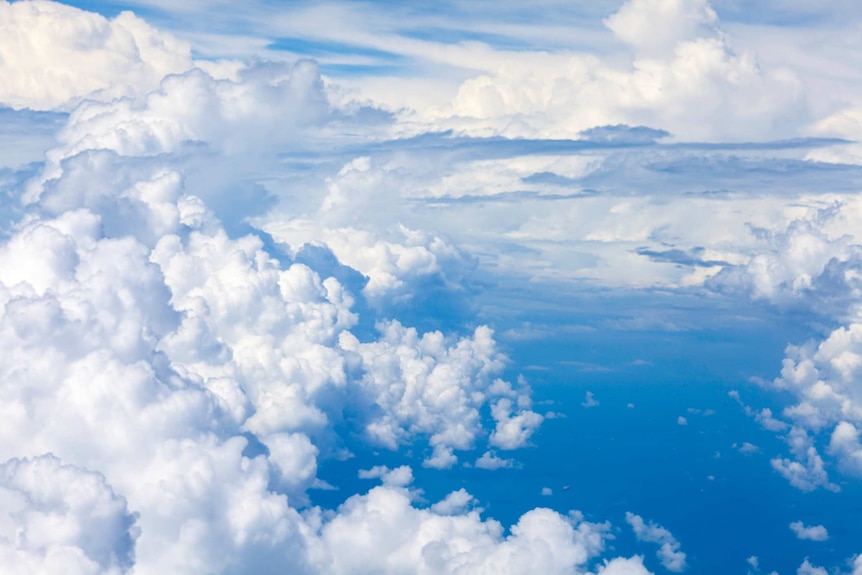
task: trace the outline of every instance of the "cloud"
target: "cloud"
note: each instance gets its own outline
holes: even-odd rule
[[[738,448],[741,453],[748,455],[759,452],[761,448],[751,443],[747,442],[743,442],[741,446]]]
[[[790,524],[790,528],[794,533],[798,539],[802,540],[821,541],[825,541],[829,538],[827,529],[823,525],[806,526],[800,521],[795,521]]]
[[[791,71],[782,68],[764,69],[751,51],[737,52],[718,28],[717,16],[706,1],[684,2],[673,0],[631,0],[604,21],[619,40],[630,45],[635,53],[628,66],[613,66],[587,53],[510,54],[507,63],[462,83],[450,105],[433,116],[436,123],[475,133],[494,133],[516,136],[566,137],[595,126],[620,124],[658,126],[683,139],[741,139],[781,133],[779,118],[805,117],[801,87]],[[803,119],[791,123],[801,127]]]
[[[514,460],[501,458],[493,451],[486,451],[482,456],[478,458],[474,464],[476,468],[481,469],[492,470],[504,468],[511,468],[515,466]]]
[[[428,467],[453,466],[459,451],[486,446],[506,451],[526,446],[544,418],[533,410],[529,385],[500,379],[507,362],[488,327],[478,325],[465,334],[424,333],[392,318],[378,322],[378,333],[360,339],[353,331],[360,321],[359,296],[314,260],[303,263],[239,223],[268,206],[264,189],[243,187],[276,153],[307,136],[311,140],[339,117],[330,108],[319,72],[310,61],[291,65],[252,65],[228,81],[197,70],[171,75],[135,100],[86,101],[76,106],[38,173],[15,191],[27,207],[0,239],[0,374],[0,460],[6,460],[0,492],[23,511],[1,527],[33,533],[26,545],[3,541],[9,564],[51,571],[113,574],[133,566],[135,573],[271,573],[276,571],[346,573],[411,569],[418,565],[441,572],[488,570],[501,573],[579,573],[601,557],[610,526],[540,508],[529,511],[508,531],[493,519],[482,519],[471,495],[459,490],[425,510],[413,502],[410,467],[366,469],[384,483],[327,512],[309,505],[305,491],[318,483],[318,462],[338,451],[340,432],[395,450],[412,443],[429,444]],[[454,272],[463,260],[435,235],[399,227],[403,249],[395,260],[409,274]],[[647,573],[640,560],[609,557],[599,572],[630,575]],[[487,449],[475,466],[501,467],[513,464]]]
[[[821,567],[817,567],[811,564],[807,557],[797,570],[797,575],[827,575],[828,571]]]
[[[581,404],[583,407],[588,408],[594,407],[599,405],[598,401],[594,399],[593,392],[587,391],[585,395],[585,400]]]
[[[68,121],[37,172],[8,178],[21,212],[11,211],[0,242],[0,456],[14,477],[1,490],[13,500],[37,501],[8,525],[46,535],[30,548],[8,535],[9,561],[63,561],[66,572],[117,572],[134,564],[135,573],[265,573],[286,569],[299,573],[425,570],[443,572],[646,574],[641,558],[602,558],[609,527],[541,508],[529,511],[509,530],[482,515],[473,496],[462,489],[423,509],[410,491],[412,469],[375,467],[360,474],[383,482],[332,511],[310,506],[304,491],[317,484],[318,463],[341,449],[342,434],[394,450],[413,445],[433,468],[453,467],[463,450],[483,454],[473,465],[487,470],[515,465],[495,452],[527,447],[542,422],[525,381],[502,380],[507,361],[489,328],[472,324],[469,332],[411,328],[406,311],[434,295],[454,300],[468,292],[475,261],[461,246],[477,251],[484,241],[561,246],[576,231],[595,249],[573,262],[579,274],[604,258],[643,283],[700,285],[720,267],[744,266],[742,275],[725,274],[712,286],[731,292],[734,285],[766,299],[804,299],[811,290],[837,286],[852,296],[852,277],[856,255],[848,218],[816,216],[766,235],[757,226],[779,214],[782,223],[799,209],[778,210],[776,199],[685,199],[686,211],[655,199],[583,192],[582,205],[561,196],[560,189],[600,181],[632,147],[652,147],[667,131],[633,127],[655,123],[681,137],[734,138],[794,131],[795,122],[772,122],[799,112],[795,79],[732,49],[707,4],[632,1],[607,22],[635,53],[620,69],[589,55],[523,54],[508,65],[465,81],[447,109],[418,111],[411,126],[364,122],[311,61],[231,67],[232,74],[215,74],[221,64],[191,69],[190,49],[127,13],[110,20],[50,3],[5,3],[0,10],[26,42],[43,44],[47,25],[59,30],[44,58],[11,58],[34,67],[8,70],[10,106],[70,109]],[[831,431],[830,453],[850,463],[859,452],[856,415],[837,412],[823,386],[800,384],[800,408],[787,411],[795,460],[779,459],[775,468],[804,487],[831,486],[809,432]],[[487,227],[440,215],[452,229],[479,230],[465,242],[418,215],[424,199],[492,196],[502,206],[513,186],[535,186],[538,207],[512,203],[520,220]],[[429,126],[492,134],[580,135],[595,156],[538,156],[544,142],[431,138],[413,161],[394,158],[423,141],[367,143]],[[65,490],[53,500],[21,470],[33,467],[87,490],[107,510],[94,521]],[[660,544],[658,555],[667,569],[682,570],[686,557],[668,530],[630,516],[638,538]],[[667,46],[637,36],[636,23],[664,13]],[[853,370],[852,350],[841,348],[810,361],[819,369]],[[710,274],[642,277],[627,266],[701,267]],[[502,264],[552,268],[568,254],[550,247],[547,258],[499,257]],[[753,214],[750,238],[707,248],[745,226],[734,210]],[[266,216],[277,195],[292,202],[284,211]],[[706,225],[691,224],[706,206],[717,216]],[[839,395],[855,405],[853,393],[818,375]],[[42,529],[47,508],[59,517],[57,530]],[[80,525],[100,534],[100,546],[79,536]],[[679,167],[668,161],[643,171],[666,174]],[[656,247],[671,237],[685,237],[691,245]],[[642,163],[671,152],[664,148],[633,159]],[[267,219],[268,237],[248,225]],[[497,144],[509,151],[481,157]],[[280,228],[274,220],[297,208]],[[58,79],[55,65],[74,74]]]
[[[403,487],[410,485],[413,481],[412,469],[408,466],[401,466],[394,469],[390,469],[385,466],[376,466],[368,470],[360,470],[358,474],[360,479],[365,479],[380,478],[383,484],[388,486]]]
[[[548,509],[536,509],[524,514],[506,537],[499,522],[482,521],[476,511],[456,510],[453,505],[444,516],[412,507],[408,495],[403,490],[379,487],[362,496],[353,496],[339,510],[335,518],[323,525],[321,532],[321,546],[315,550],[319,572],[334,573],[354,573],[371,571],[383,573],[431,570],[443,573],[468,572],[490,572],[506,574],[548,573],[555,574],[584,572],[585,564],[602,549],[607,526],[587,523],[562,516]],[[634,561],[609,573],[639,574],[646,572]],[[469,494],[458,494],[465,499]]]
[[[632,0],[623,4],[619,10],[605,20],[605,24],[611,29],[618,38],[633,46],[636,50],[654,54],[670,53],[679,42],[693,40],[713,32],[719,18],[706,0],[698,0],[686,2],[681,0]]]
[[[475,498],[462,488],[449,494],[442,500],[432,505],[431,510],[436,513],[442,515],[450,515],[462,514],[468,510],[468,508],[476,502]]]
[[[476,264],[468,255],[440,235],[394,223],[406,215],[402,188],[405,184],[402,166],[396,161],[380,162],[363,155],[349,161],[334,175],[327,179],[326,193],[315,210],[301,218],[290,214],[269,215],[262,224],[262,228],[279,240],[298,250],[305,245],[324,244],[339,261],[367,276],[367,282],[361,289],[362,294],[376,307],[418,306],[437,293],[443,293],[448,300],[463,297],[469,290],[469,276]],[[381,211],[380,205],[387,205],[387,210]]]
[[[49,1],[31,2],[4,2],[0,3],[0,26],[4,31],[0,44],[0,72],[4,79],[0,92],[0,103],[18,109],[48,110],[61,107],[68,108],[85,98],[104,100],[140,96],[155,88],[165,75],[183,72],[192,67],[191,46],[153,28],[130,12],[124,12],[109,20],[99,15]]]
[[[818,488],[823,487],[832,491],[839,491],[839,487],[830,481],[825,463],[813,442],[807,431],[798,427],[792,427],[785,438],[795,459],[783,458],[775,458],[770,461],[772,467],[784,477],[795,487],[803,491],[812,491]]]
[[[641,541],[658,544],[659,548],[656,553],[665,569],[674,572],[682,572],[686,567],[686,554],[680,550],[680,544],[668,530],[652,522],[647,525],[641,517],[630,512],[626,512],[626,521],[632,528],[637,540]]]
[[[61,463],[55,456],[46,455],[32,459],[11,459],[0,465],[0,496],[3,512],[0,516],[0,562],[5,570],[23,573],[73,573],[100,575],[119,574],[131,566],[135,559],[135,540],[139,533],[135,515],[129,511],[125,499],[115,494],[102,475]]]
[[[766,429],[782,434],[793,454],[793,458],[774,458],[771,465],[795,486],[806,491],[822,487],[838,489],[828,478],[827,465],[815,444],[821,435],[829,434],[828,453],[837,460],[839,470],[854,477],[860,474],[862,457],[856,430],[862,419],[862,403],[855,385],[857,371],[862,362],[860,327],[857,322],[860,288],[858,280],[860,262],[859,241],[852,229],[857,209],[842,201],[819,209],[809,209],[780,230],[757,229],[752,231],[763,240],[765,250],[751,258],[745,266],[728,267],[708,281],[714,287],[724,289],[731,285],[741,287],[756,298],[766,299],[779,306],[806,309],[835,318],[840,325],[822,339],[787,346],[780,375],[764,385],[788,394],[791,399],[779,420],[768,407],[758,411],[743,405],[747,414],[753,417]]]

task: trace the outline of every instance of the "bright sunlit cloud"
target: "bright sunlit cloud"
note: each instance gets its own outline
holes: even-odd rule
[[[862,568],[855,506],[862,488],[862,318],[862,202],[862,84],[858,30],[862,13],[854,3],[765,2],[753,7],[730,0],[640,0],[588,2],[390,4],[382,2],[202,2],[0,1],[0,498],[0,572],[152,575],[158,573],[455,573],[638,575],[661,572],[858,574]]]

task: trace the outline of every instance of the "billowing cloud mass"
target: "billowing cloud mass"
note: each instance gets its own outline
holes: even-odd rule
[[[658,126],[683,139],[738,139],[788,136],[795,127],[805,122],[804,93],[799,81],[788,68],[762,69],[754,53],[737,50],[719,28],[717,16],[705,0],[631,0],[604,21],[618,40],[630,46],[632,58],[628,66],[614,66],[589,54],[511,54],[488,73],[464,81],[455,98],[434,117],[435,121],[475,134],[499,133],[519,137],[572,137],[583,130],[597,126],[622,124]]]
[[[419,479],[516,474],[528,468],[522,451],[544,440],[541,431],[558,415],[540,408],[487,322],[509,312],[507,301],[474,314],[472,296],[494,282],[542,286],[558,310],[573,287],[695,296],[724,312],[739,302],[807,316],[817,336],[787,345],[783,364],[758,383],[785,403],[768,407],[732,395],[749,417],[783,440],[785,453],[770,452],[768,437],[740,444],[755,465],[755,453],[769,453],[772,478],[805,491],[840,491],[844,480],[862,477],[862,201],[858,197],[859,146],[832,138],[859,138],[862,102],[816,90],[809,64],[763,56],[707,0],[626,0],[595,19],[602,50],[525,48],[530,37],[562,35],[518,17],[518,25],[464,21],[448,44],[422,39],[422,31],[386,33],[406,11],[374,23],[379,29],[336,18],[352,11],[340,3],[271,16],[253,3],[236,44],[283,50],[276,62],[259,58],[265,51],[248,51],[244,61],[198,60],[218,18],[169,33],[123,11],[111,18],[49,1],[0,1],[0,149],[19,147],[0,166],[0,572],[153,575],[162,574],[534,574],[648,575],[643,558],[616,546],[611,524],[569,509],[571,488],[530,488],[555,508],[533,507],[520,492],[509,526],[491,518],[496,510],[457,480],[432,497]],[[625,518],[639,544],[657,545],[655,557],[665,571],[684,572],[697,556],[693,536],[684,551],[669,529],[627,512]],[[599,341],[615,340],[616,331],[680,332],[703,328],[698,313],[680,323],[681,310],[586,326]],[[796,521],[789,525],[799,540],[837,541],[841,529]],[[612,386],[602,388],[600,409],[577,409],[577,417],[612,416],[618,403]],[[366,66],[402,87],[383,95],[358,79]],[[322,475],[325,464],[374,455],[337,481]],[[428,94],[414,94],[409,74],[428,74]],[[540,334],[549,349],[567,344],[551,327]],[[314,489],[343,495],[328,507],[318,506]],[[321,59],[293,58],[316,38]],[[616,373],[604,364],[571,361],[586,372]],[[832,573],[805,558],[798,575]],[[169,12],[169,3],[142,0],[134,5]],[[326,66],[354,46],[350,63]],[[600,406],[588,391],[580,406]],[[862,557],[855,557],[854,575],[862,574]]]
[[[754,297],[766,299],[780,306],[797,307],[806,306],[835,317],[844,325],[836,328],[822,340],[788,345],[779,376],[769,386],[790,394],[794,401],[781,411],[782,420],[776,419],[770,409],[750,413],[766,428],[784,434],[794,458],[774,458],[771,465],[795,486],[806,491],[819,487],[836,488],[829,480],[823,456],[824,444],[817,441],[822,434],[827,437],[825,451],[838,461],[840,470],[851,476],[862,474],[857,427],[862,419],[862,398],[855,373],[862,362],[858,322],[859,298],[860,241],[853,229],[858,214],[855,202],[842,202],[830,207],[810,212],[779,232],[765,231],[766,250],[752,257],[744,267],[729,268],[715,276],[711,282],[720,289],[743,285]]]
[[[0,498],[3,512],[0,516],[0,563],[4,571],[18,573],[118,574],[127,570],[134,562],[134,544],[139,532],[135,515],[128,510],[126,500],[115,494],[102,475],[64,464],[51,454],[32,459],[10,459],[0,467]]]
[[[313,137],[340,112],[331,108],[315,64],[248,66],[234,80],[216,79],[199,69],[160,78],[189,66],[187,46],[164,38],[129,13],[112,20],[49,3],[21,3],[1,6],[19,37],[59,52],[43,56],[65,71],[76,54],[62,40],[74,37],[86,61],[74,70],[97,70],[102,76],[63,77],[32,91],[23,89],[43,63],[34,59],[5,85],[11,105],[36,108],[63,105],[83,96],[99,96],[76,106],[39,172],[13,190],[24,211],[0,243],[0,398],[0,495],[4,499],[0,545],[3,564],[17,572],[70,573],[317,573],[404,572],[586,573],[603,551],[609,527],[547,509],[528,510],[510,530],[482,516],[465,490],[425,508],[413,500],[411,468],[368,470],[384,484],[330,512],[308,506],[306,490],[317,484],[318,461],[344,452],[340,428],[393,451],[408,444],[428,445],[427,467],[446,468],[458,462],[458,452],[484,446],[509,451],[526,446],[543,417],[532,410],[529,386],[500,379],[507,361],[484,325],[463,336],[420,332],[393,319],[378,321],[376,336],[362,339],[351,331],[357,324],[356,294],[334,277],[291,259],[299,245],[274,253],[257,234],[230,234],[225,226],[255,213],[257,204],[238,214],[224,195],[243,192],[238,182],[262,165],[242,161],[235,171],[223,166]],[[370,278],[368,295],[378,297],[460,256],[433,236],[404,229],[400,245],[367,240],[380,254],[344,259]],[[597,568],[601,574],[647,574],[640,560],[616,558]],[[58,43],[46,44],[39,35],[59,25]],[[252,189],[249,204],[267,203],[266,197]],[[131,53],[143,60],[137,68],[129,62]]]
[[[44,110],[69,106],[85,98],[109,101],[119,97],[135,97],[145,94],[156,87],[165,75],[187,71],[191,66],[191,46],[157,30],[130,12],[124,12],[109,20],[99,15],[49,1],[4,2],[0,3],[0,70],[3,80],[0,90],[0,104],[17,108]]]

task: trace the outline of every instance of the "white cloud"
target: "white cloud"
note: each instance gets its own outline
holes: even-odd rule
[[[812,565],[807,558],[806,558],[797,570],[797,575],[828,575],[828,571],[826,569]]]
[[[677,0],[631,0],[605,21],[619,40],[632,45],[635,57],[624,66],[613,65],[588,53],[544,53],[508,54],[505,63],[490,67],[491,71],[463,82],[451,104],[431,116],[436,124],[485,135],[494,133],[515,136],[569,137],[594,126],[623,124],[658,126],[683,139],[742,139],[779,135],[791,125],[796,131],[805,120],[782,124],[786,119],[805,115],[800,81],[786,68],[762,69],[755,54],[745,51],[738,53],[718,30],[715,13],[706,1],[684,2]]]
[[[187,71],[192,65],[190,46],[163,32],[156,30],[128,11],[109,20],[99,15],[54,2],[4,2],[0,3],[0,26],[4,31],[0,41],[0,73],[4,80],[0,88],[0,103],[16,108],[28,108],[39,110],[66,107],[85,98],[104,100],[142,95],[155,88],[165,75]]]
[[[594,398],[594,394],[588,390],[585,395],[585,399],[581,404],[583,407],[588,408],[594,407],[599,405],[599,402]]]
[[[718,20],[717,15],[706,0],[631,0],[623,4],[618,11],[605,20],[605,24],[621,39],[640,51],[657,54],[672,52],[678,42],[692,40],[714,32],[713,28],[717,25]]]
[[[816,541],[826,541],[829,537],[827,529],[823,525],[806,526],[800,521],[795,521],[790,524],[790,528],[794,533],[798,539]]]
[[[45,561],[63,562],[63,572],[114,573],[133,562],[136,574],[298,571],[355,573],[376,565],[382,572],[425,565],[441,573],[483,569],[501,573],[578,573],[602,553],[609,525],[589,523],[545,509],[531,510],[506,535],[500,523],[481,519],[472,496],[459,490],[425,510],[412,505],[410,468],[369,470],[384,483],[332,513],[309,507],[303,491],[317,484],[317,460],[331,456],[333,423],[354,425],[379,445],[395,448],[425,438],[433,449],[425,464],[442,468],[457,461],[456,452],[483,444],[506,450],[525,446],[543,418],[532,410],[529,386],[499,379],[506,362],[488,328],[481,326],[465,337],[419,332],[394,320],[380,323],[380,337],[360,340],[350,331],[357,323],[352,296],[342,284],[307,265],[277,260],[254,235],[230,235],[220,219],[245,206],[219,204],[218,179],[228,189],[261,166],[248,163],[263,147],[247,141],[252,133],[274,145],[284,145],[326,120],[329,108],[316,67],[306,61],[293,66],[256,66],[241,71],[234,80],[217,80],[197,71],[172,76],[135,101],[88,102],[76,107],[41,173],[29,183],[27,216],[0,243],[0,371],[0,458],[27,457],[68,486],[84,482],[107,512],[85,522],[68,492],[57,491],[65,513],[57,531],[33,527],[43,538],[29,538]],[[436,236],[404,228],[396,261],[404,277],[457,270],[460,255]],[[640,559],[609,558],[602,574],[646,574]],[[487,450],[475,466],[500,467],[514,464]],[[10,565],[32,560],[29,549],[7,547]],[[41,497],[34,484],[13,487],[32,499]],[[102,534],[96,543],[78,537],[85,529]],[[42,508],[29,516],[35,525],[44,520]],[[494,427],[487,430],[482,411],[490,411]],[[356,419],[342,419],[348,403]],[[67,465],[41,455],[55,452]],[[43,570],[58,572],[57,563],[46,563]]]
[[[674,572],[682,572],[686,567],[686,554],[680,550],[680,544],[669,530],[652,522],[647,524],[640,516],[627,511],[625,520],[632,528],[637,540],[659,545],[656,555],[667,570]]]
[[[281,213],[270,214],[261,222],[262,228],[279,240],[299,250],[306,244],[323,244],[344,264],[357,270],[369,279],[361,293],[377,306],[395,303],[410,304],[421,297],[420,288],[434,286],[453,295],[465,292],[466,275],[475,267],[472,259],[440,235],[412,228],[396,222],[407,215],[404,199],[404,167],[393,161],[381,163],[364,156],[356,158],[345,164],[337,174],[328,178],[325,195],[315,210],[303,217]]]
[[[785,431],[790,427],[787,423],[773,417],[771,409],[767,408],[764,408],[755,414],[756,421],[762,425],[767,430],[775,432]]]
[[[493,470],[503,468],[509,468],[514,467],[515,463],[513,460],[501,458],[493,451],[486,451],[482,456],[478,458],[474,464],[475,468],[482,469]]]
[[[464,514],[472,505],[476,503],[476,499],[463,488],[449,494],[442,500],[432,505],[430,510],[441,515],[457,515]]]
[[[409,304],[432,281],[458,294],[474,264],[453,239],[399,220],[409,209],[379,210],[408,193],[464,197],[470,188],[505,191],[544,168],[574,179],[604,166],[601,159],[474,162],[463,179],[449,177],[465,166],[453,160],[442,178],[406,177],[411,165],[358,156],[343,167],[285,226],[270,228],[294,250],[279,261],[260,238],[226,231],[230,223],[266,210],[270,181],[285,160],[280,153],[329,145],[343,114],[329,100],[326,82],[312,62],[244,67],[218,79],[192,67],[189,48],[126,14],[109,20],[51,3],[0,4],[0,18],[17,18],[13,28],[27,42],[50,46],[50,52],[4,58],[13,33],[0,40],[3,61],[31,66],[5,71],[0,101],[16,106],[68,106],[84,97],[95,98],[76,107],[41,173],[28,184],[26,216],[0,242],[0,459],[31,457],[3,468],[43,466],[67,485],[83,484],[108,513],[86,527],[103,534],[100,548],[78,536],[87,519],[68,492],[44,504],[62,509],[56,530],[41,528],[45,508],[26,510],[32,548],[3,541],[9,565],[44,559],[43,571],[116,572],[131,561],[135,513],[141,530],[134,558],[136,574],[264,572],[287,567],[298,572],[395,572],[422,567],[434,572],[581,573],[594,563],[603,575],[646,574],[641,558],[598,560],[609,528],[541,509],[529,511],[507,536],[500,523],[481,518],[471,494],[459,489],[426,510],[413,505],[411,468],[366,470],[384,484],[330,512],[304,507],[304,489],[317,484],[317,460],[331,456],[333,430],[348,424],[382,447],[397,449],[418,439],[431,443],[425,466],[454,466],[461,450],[480,448],[475,467],[491,469],[515,465],[494,451],[526,447],[543,418],[533,410],[527,385],[499,380],[507,361],[484,326],[463,337],[418,331],[392,319],[379,324],[380,336],[358,339],[355,297]],[[792,133],[796,124],[773,121],[796,113],[799,93],[795,79],[779,70],[760,68],[752,54],[736,52],[719,32],[708,4],[634,0],[608,21],[620,39],[634,45],[635,57],[619,68],[592,56],[527,54],[463,84],[449,109],[417,113],[419,128],[453,126],[472,133],[570,135],[599,123],[655,123],[683,137],[731,138]],[[544,207],[489,237],[554,243],[577,232],[600,253],[626,252],[617,262],[644,262],[632,245],[677,236],[711,247],[745,227],[740,209],[756,224],[791,221],[800,208],[777,209],[766,200],[724,202],[708,225],[692,224],[713,202],[691,201],[680,212],[650,198],[591,198],[576,207]],[[796,460],[777,459],[772,464],[800,487],[831,486],[818,452],[800,433],[831,429],[830,452],[850,466],[859,457],[857,398],[849,383],[856,370],[854,337],[836,332],[834,345],[800,351],[776,385],[793,390],[801,401],[782,416],[796,425],[789,440]],[[705,256],[745,267],[743,275],[723,274],[713,286],[737,285],[773,301],[803,297],[836,269],[853,280],[853,217],[811,218],[770,235],[726,242]],[[369,279],[361,295],[312,262],[290,263],[306,242],[323,246]],[[639,538],[660,544],[658,555],[667,569],[682,570],[686,556],[667,529],[627,516]],[[636,23],[660,14],[666,45],[638,36]],[[1,487],[11,499],[43,497],[35,483]],[[476,174],[509,163],[512,171],[477,184]],[[782,422],[763,409],[758,421],[778,431]],[[718,268],[671,282],[700,284]],[[58,36],[44,43],[46,26],[54,25]],[[248,182],[263,183],[242,197]],[[55,452],[67,465],[41,454]]]
[[[413,473],[410,467],[405,465],[394,469],[390,469],[386,466],[376,466],[368,470],[360,470],[358,475],[360,479],[365,479],[380,478],[383,484],[388,486],[403,487],[410,485],[413,481]]]
[[[322,572],[337,574],[367,572],[386,573],[431,571],[445,573],[468,572],[490,572],[515,575],[539,572],[553,574],[583,573],[586,563],[602,550],[607,526],[587,523],[562,516],[548,509],[535,509],[525,514],[506,537],[501,525],[493,521],[482,521],[477,511],[449,509],[454,514],[440,515],[412,507],[408,496],[403,490],[377,487],[364,496],[354,496],[341,507],[336,517],[322,526],[320,546],[315,549],[316,567]],[[631,575],[646,573],[638,561],[624,562],[617,570],[604,572]]]
[[[5,571],[20,573],[64,573],[111,575],[123,572],[134,563],[134,546],[139,530],[124,498],[115,494],[102,475],[61,463],[56,457],[46,455],[32,459],[12,459],[0,465],[0,509],[0,564]]]
[[[839,487],[829,481],[825,463],[813,442],[807,431],[801,428],[793,426],[785,438],[795,459],[783,458],[775,458],[770,461],[772,467],[788,480],[793,486],[803,491],[812,491],[820,487],[833,491],[838,491]]]

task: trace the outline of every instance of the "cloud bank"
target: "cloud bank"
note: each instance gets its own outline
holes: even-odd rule
[[[403,572],[587,573],[604,552],[609,526],[547,509],[528,510],[509,530],[472,507],[470,494],[458,491],[428,508],[416,505],[409,467],[368,473],[384,483],[330,511],[309,506],[306,491],[317,483],[317,461],[343,452],[342,429],[386,450],[428,444],[425,466],[444,468],[456,464],[460,451],[486,446],[508,451],[524,447],[544,418],[533,410],[528,385],[500,379],[506,361],[485,325],[461,336],[415,330],[394,319],[379,320],[375,337],[361,339],[351,331],[360,320],[354,306],[360,296],[335,278],[293,259],[297,249],[277,250],[265,236],[227,230],[267,201],[257,189],[244,210],[230,194],[259,164],[242,162],[263,152],[254,133],[274,148],[317,137],[337,118],[314,63],[249,66],[235,80],[217,79],[189,66],[187,47],[163,37],[129,13],[112,20],[49,3],[3,5],[21,37],[37,43],[47,27],[60,25],[62,34],[46,58],[66,69],[77,53],[63,43],[67,30],[98,75],[66,78],[48,93],[11,86],[9,105],[32,108],[66,106],[80,98],[38,172],[13,190],[22,213],[6,230],[0,248],[0,336],[5,353],[0,361],[0,495],[6,503],[0,522],[2,561],[17,571],[84,573],[318,573]],[[357,264],[377,297],[389,288],[384,273],[408,283],[418,273],[434,273],[437,254],[454,254],[434,237],[405,230],[405,250],[383,246],[397,257],[383,271]],[[595,566],[597,574],[647,574],[638,557],[612,558]],[[16,82],[26,83],[36,68],[17,71]],[[232,161],[242,166],[230,175],[224,166]],[[149,64],[130,65],[131,53]]]

